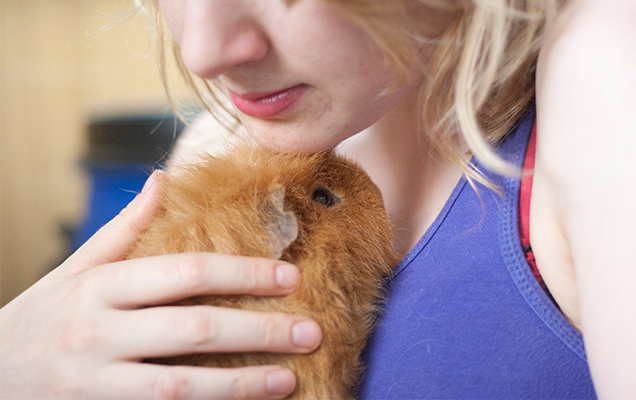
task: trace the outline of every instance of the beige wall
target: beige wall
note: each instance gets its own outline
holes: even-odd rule
[[[144,16],[137,16],[92,39],[86,36],[118,21],[112,16],[134,8],[133,0],[0,0],[0,254],[1,304],[5,304],[41,277],[64,252],[59,229],[60,222],[76,223],[83,212],[85,182],[77,163],[83,149],[84,125],[91,109],[103,104],[154,103],[164,97],[149,46]]]

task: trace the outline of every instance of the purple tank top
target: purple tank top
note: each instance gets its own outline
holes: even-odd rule
[[[537,282],[525,260],[518,235],[518,214],[519,180],[488,173],[488,178],[503,189],[503,197],[478,184],[480,199],[464,177],[460,180],[437,219],[418,243],[397,267],[388,287],[388,299],[375,331],[364,353],[366,367],[358,397],[366,399],[440,399],[444,398],[513,399],[579,399],[596,397],[587,363],[582,337],[556,308]],[[529,112],[512,130],[497,150],[500,156],[521,167],[535,117],[534,112]]]

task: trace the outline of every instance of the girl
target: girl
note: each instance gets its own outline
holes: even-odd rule
[[[629,253],[636,239],[636,210],[629,201],[636,195],[636,162],[628,150],[636,146],[636,121],[628,113],[636,108],[636,4],[628,0],[572,0],[565,4],[548,0],[354,0],[161,0],[144,4],[174,37],[176,56],[193,87],[195,74],[208,85],[196,90],[207,103],[209,93],[230,98],[241,125],[236,130],[264,146],[283,151],[312,152],[334,147],[358,161],[378,184],[399,233],[396,246],[405,256],[389,286],[389,299],[367,351],[368,368],[358,395],[368,398],[581,398],[585,397],[630,398],[636,394],[636,265]],[[277,261],[192,253],[121,262],[140,231],[155,214],[163,183],[163,174],[155,172],[138,198],[73,256],[2,310],[2,395],[18,398],[281,398],[292,391],[296,380],[291,372],[275,366],[217,370],[139,364],[142,358],[197,352],[251,351],[310,352],[320,344],[320,329],[302,316],[252,313],[238,310],[164,307],[144,308],[203,293],[281,295],[291,292],[299,279],[297,268]],[[216,130],[191,132],[176,157],[185,161],[194,150],[215,150],[206,138],[218,136],[224,125],[208,121]],[[210,105],[213,114],[223,109]]]

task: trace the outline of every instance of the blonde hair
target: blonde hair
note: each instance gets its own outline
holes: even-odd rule
[[[519,171],[497,156],[493,149],[529,107],[534,97],[534,70],[545,27],[566,0],[391,0],[387,1],[367,0],[329,0],[366,31],[402,73],[404,80],[415,70],[421,71],[427,79],[419,94],[421,109],[421,124],[432,142],[442,154],[460,165],[469,178],[488,184],[482,173],[467,161],[465,146],[487,168],[504,174],[515,175]],[[161,70],[167,92],[170,97],[166,68],[166,46],[170,44],[180,73],[206,108],[217,118],[233,124],[238,123],[238,118],[229,116],[232,112],[218,90],[207,81],[194,78],[183,64],[177,43],[169,36],[155,0],[148,0],[146,5],[154,17]],[[435,38],[420,37],[416,34],[418,23],[412,16],[417,15],[412,9],[423,6],[447,10],[452,17],[445,31]],[[427,43],[434,46],[432,57],[424,66],[415,51],[417,43]]]

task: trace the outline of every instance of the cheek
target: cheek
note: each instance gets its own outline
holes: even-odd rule
[[[179,0],[157,0],[157,3],[163,17],[170,31],[177,42],[180,42],[183,25],[183,16],[184,7]]]
[[[390,94],[386,94],[385,91],[391,88],[394,81],[387,81],[386,84],[373,87],[362,87],[357,92],[353,91],[351,97],[347,98],[348,103],[342,105],[342,109],[343,120],[342,129],[346,129],[350,133],[347,137],[359,132],[374,124],[394,109],[412,91],[413,85],[406,85],[395,91]]]
[[[347,22],[337,20],[325,29],[321,29],[320,44],[315,46],[305,45],[303,49],[312,49],[302,58],[303,62],[295,65],[294,69],[302,72],[307,78],[307,83],[314,86],[319,94],[316,99],[318,108],[326,113],[337,113],[349,123],[351,129],[364,129],[390,110],[399,102],[405,90],[396,86],[400,81],[400,75],[396,66],[390,62],[367,33]]]
[[[384,60],[383,55],[378,52],[373,52],[361,58],[351,60],[357,62],[357,67],[350,66],[344,71],[334,71],[335,76],[339,76],[339,81],[332,88],[331,97],[333,101],[333,107],[348,124],[348,129],[358,132],[370,126],[392,110],[411,90],[417,83],[413,81],[401,83],[399,72],[396,67]]]

